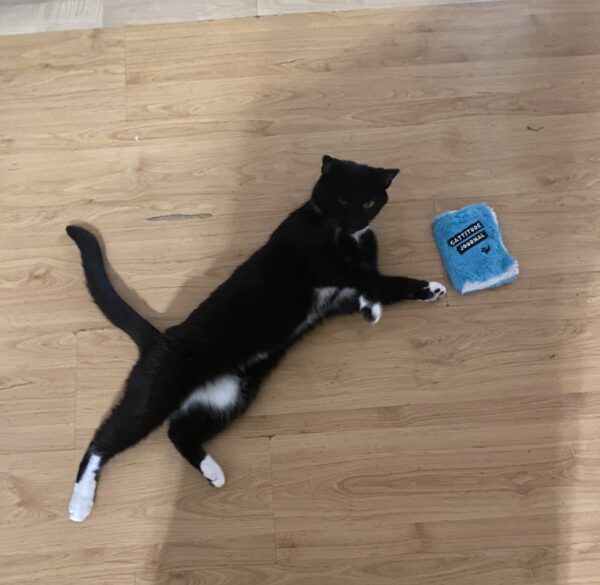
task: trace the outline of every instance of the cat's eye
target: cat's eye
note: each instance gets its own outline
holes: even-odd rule
[[[371,209],[375,204],[376,203],[372,200],[370,200],[363,203],[363,208],[367,209]]]
[[[348,203],[346,200],[340,197],[338,197],[337,200],[339,204],[343,207],[346,207]]]

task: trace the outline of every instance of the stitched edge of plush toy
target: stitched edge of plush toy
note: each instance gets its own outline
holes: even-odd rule
[[[519,273],[519,266],[517,261],[515,261],[508,270],[501,274],[484,281],[469,281],[465,282],[460,292],[464,294],[488,288],[492,288],[501,284],[507,283],[517,277]]]

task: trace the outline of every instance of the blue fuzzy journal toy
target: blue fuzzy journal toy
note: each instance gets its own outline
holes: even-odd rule
[[[500,227],[495,213],[486,203],[467,205],[459,210],[442,213],[433,219],[433,234],[444,264],[454,287],[462,294],[500,286],[513,281],[518,276],[519,270],[518,262],[508,252],[503,242]]]

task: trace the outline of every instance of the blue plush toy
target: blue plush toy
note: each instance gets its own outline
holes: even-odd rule
[[[462,294],[500,286],[514,281],[519,272],[518,262],[508,252],[503,242],[500,228],[495,212],[486,203],[467,205],[459,210],[442,213],[433,219],[433,234],[447,271],[454,287]]]

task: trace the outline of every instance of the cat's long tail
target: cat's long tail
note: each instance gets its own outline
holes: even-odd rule
[[[160,332],[140,315],[120,297],[109,280],[105,267],[101,250],[97,239],[92,233],[82,227],[70,224],[66,229],[67,234],[74,240],[80,251],[88,289],[94,301],[110,322],[128,334],[138,346],[142,350],[148,342],[154,339]]]

